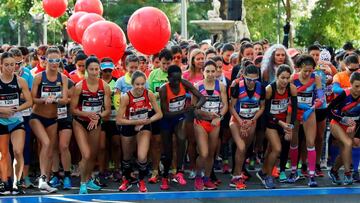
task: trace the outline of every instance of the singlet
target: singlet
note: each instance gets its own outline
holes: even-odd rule
[[[220,84],[219,80],[215,80],[215,86],[214,90],[207,90],[206,91],[205,86],[203,81],[199,82],[199,86],[198,89],[201,94],[205,96],[206,100],[206,102],[202,105],[201,110],[207,112],[216,113],[220,113],[220,110],[222,106],[221,99],[221,93]]]
[[[239,93],[238,97],[237,102],[235,105],[235,109],[241,118],[249,119],[253,118],[260,107],[260,99],[262,94],[262,87],[260,82],[256,81],[254,94],[250,97],[246,88],[244,80],[236,79],[235,81],[238,86]]]
[[[87,80],[83,80],[82,83],[82,88],[81,93],[79,98],[78,107],[79,110],[85,112],[90,112],[101,113],[103,108],[104,108],[104,98],[105,92],[104,87],[103,80],[99,79],[98,82],[98,90],[94,92],[90,91],[87,84]],[[90,119],[86,117],[79,117],[83,120],[89,121]]]
[[[169,112],[175,112],[183,110],[185,108],[186,96],[186,91],[182,83],[180,81],[180,90],[178,94],[176,95],[173,93],[169,84],[170,83],[166,83],[165,85],[167,94],[167,103],[168,107],[167,107]]]
[[[39,84],[38,95],[37,93],[38,98],[42,98],[44,99],[50,96],[55,96],[55,98],[61,98],[62,96],[62,77],[60,73],[57,73],[57,77],[56,81],[53,82],[48,80],[46,75],[46,71],[44,71],[40,74],[42,74],[41,83]]]
[[[8,83],[4,83],[1,79],[0,82],[0,107],[3,108],[7,108],[18,107],[20,106],[20,102],[21,88],[20,88],[18,83],[18,79],[16,75],[13,75],[13,79]],[[21,112],[18,112],[9,118],[0,118],[0,124],[5,125],[7,125],[15,123],[20,120],[21,121],[23,120]]]
[[[285,121],[286,120],[288,107],[290,103],[290,99],[289,99],[291,96],[290,84],[288,84],[284,93],[282,94],[281,94],[277,91],[276,82],[274,82],[270,84],[272,89],[272,94],[270,102],[270,114],[271,114],[276,118],[279,120]]]
[[[345,89],[343,93],[341,94],[345,94],[344,97],[344,98],[336,107],[333,112],[334,116],[344,118],[348,118],[353,120],[358,123],[359,123],[360,119],[360,97],[354,99],[350,92],[350,89]]]
[[[293,83],[296,87],[298,92],[297,95],[298,108],[303,109],[301,105],[306,105],[310,107],[313,105],[314,99],[314,92],[316,89],[315,79],[316,77],[314,73],[312,73],[309,80],[306,84],[302,84],[299,78],[299,74],[297,73],[295,73],[293,79]]]
[[[149,113],[151,110],[152,109],[149,98],[148,91],[146,88],[143,92],[143,95],[139,97],[134,97],[130,90],[129,92],[128,90],[127,94],[129,97],[129,103],[127,106],[125,113],[125,117],[130,120],[135,120],[148,119],[149,117]]]

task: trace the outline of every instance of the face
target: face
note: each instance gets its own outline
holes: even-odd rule
[[[24,60],[23,62],[23,57],[19,56],[15,56],[17,57],[14,57],[15,61],[15,71],[17,71],[22,67]]]
[[[160,67],[160,60],[157,56],[155,59],[154,57],[152,64],[154,66],[154,70],[155,69]]]
[[[137,62],[129,62],[126,67],[127,72],[131,73],[129,74],[132,75],[132,73],[136,71],[137,70],[138,70],[139,63]]]
[[[183,74],[179,73],[175,72],[177,73],[172,73],[172,74],[168,76],[169,85],[172,87],[176,88],[179,87],[182,77],[182,75]]]
[[[182,61],[182,54],[180,53],[175,53],[173,56],[173,63],[177,65],[180,65]]]
[[[359,68],[359,64],[355,63],[352,63],[346,67],[348,71],[352,72],[350,73],[357,71]]]
[[[285,50],[281,49],[277,49],[275,52],[275,64],[278,65],[284,64],[285,62],[286,55]]]
[[[47,55],[46,61],[47,67],[51,70],[59,71],[58,70],[58,68],[61,61],[61,55],[57,53],[51,53]]]
[[[15,58],[9,57],[11,58],[7,58],[3,59],[3,61],[1,65],[2,65],[2,73],[12,75],[15,70],[16,63]]]
[[[205,43],[206,44],[201,45],[200,50],[202,50],[204,52],[209,48],[209,44]]]
[[[75,65],[76,65],[76,67],[77,71],[78,71],[84,74],[85,72],[85,60],[81,60],[77,61]]]
[[[170,60],[165,59],[167,58],[161,58],[160,62],[161,64],[161,69],[165,72],[169,71],[168,70],[168,68],[172,63],[172,61]]]
[[[258,44],[255,44],[254,47],[254,55],[256,56],[264,54],[263,53],[263,49],[262,45]]]
[[[318,63],[320,55],[320,50],[311,50],[309,53],[310,57],[311,55],[317,64]]]
[[[268,44],[263,44],[263,48],[264,52],[268,49],[270,45]]]
[[[215,80],[216,74],[216,67],[212,65],[209,65],[205,67],[203,73],[205,79],[209,81],[211,81]]]
[[[214,53],[208,53],[206,56],[206,60],[208,60],[216,56],[216,54]]]
[[[199,53],[201,54],[197,54],[194,58],[194,65],[196,69],[202,69],[204,65],[204,63],[205,57],[203,53]]]
[[[230,58],[234,51],[226,51],[222,53],[223,60],[228,63],[230,63]]]
[[[301,74],[303,78],[309,78],[312,73],[313,73],[314,69],[314,67],[310,65],[305,65],[301,67],[300,74]]]
[[[283,73],[282,71],[278,77],[277,76],[278,85],[283,88],[286,88],[290,81],[290,73],[286,72],[288,71],[283,71]]]
[[[88,77],[95,78],[97,78],[99,76],[100,72],[100,65],[98,63],[94,62],[92,63],[90,63],[87,68]]]
[[[41,67],[46,67],[47,63],[46,62],[46,56],[44,55],[38,55],[37,58],[38,56],[39,63]]]
[[[134,91],[138,94],[142,94],[145,88],[146,79],[143,77],[137,77],[134,81],[132,85],[133,85],[133,87]]]
[[[147,61],[139,61],[139,70],[142,70],[140,71],[145,72],[146,71],[148,63],[147,65]]]
[[[231,60],[231,63],[234,67],[237,63],[238,65],[238,58],[237,57],[233,57]]]
[[[223,71],[223,67],[221,66],[223,66],[223,62],[221,61],[216,61],[217,66],[216,71],[216,76],[214,77],[218,78],[222,75]]]
[[[101,73],[102,77],[105,78],[111,78],[112,76],[112,69],[104,69],[106,70],[102,70]]]
[[[246,48],[242,54],[244,59],[245,58],[250,59],[252,61],[254,58],[254,49],[252,48]]]
[[[258,79],[258,75],[256,74],[247,74],[249,75],[244,75],[245,82],[247,86],[249,89],[253,89],[255,86],[256,82]]]
[[[360,80],[355,80],[351,85],[351,89],[354,96],[356,97],[360,96]]]

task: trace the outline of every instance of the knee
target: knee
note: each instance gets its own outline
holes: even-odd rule
[[[201,158],[206,159],[209,155],[209,151],[207,150],[202,150],[199,154]]]
[[[91,159],[91,152],[89,151],[85,151],[84,153],[83,151],[82,158],[83,160],[88,161]]]
[[[23,157],[23,149],[13,149],[14,157],[15,155],[16,159],[18,159],[22,157]]]
[[[64,143],[60,143],[59,148],[61,154],[69,150],[69,145]]]
[[[278,156],[281,152],[281,146],[275,146],[273,147],[272,148],[272,153],[276,154]]]
[[[352,148],[353,144],[351,139],[346,139],[343,143],[343,144],[345,148]]]

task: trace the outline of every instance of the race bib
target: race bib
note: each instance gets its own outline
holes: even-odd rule
[[[82,111],[85,112],[101,113],[102,107],[102,102],[100,101],[83,101],[82,107]]]
[[[312,92],[310,93],[298,93],[297,100],[298,98],[298,103],[307,104],[305,105],[312,106],[313,97],[313,93]]]
[[[259,104],[257,103],[242,103],[241,102],[240,107],[239,115],[245,118],[250,118],[254,117],[254,116],[259,109]]]
[[[201,110],[207,112],[214,113],[218,113],[220,111],[221,105],[220,97],[218,96],[207,96],[205,104],[201,107]]]
[[[18,107],[19,105],[19,94],[17,93],[14,93],[10,94],[4,94],[0,96],[0,107]]]
[[[112,121],[116,121],[116,117],[117,113],[116,109],[112,109],[111,112],[110,119],[108,120]]]
[[[136,111],[135,112],[133,108],[130,108],[130,111],[129,120],[136,120],[147,119],[148,117],[148,112],[149,112],[147,108],[139,109]]]
[[[280,114],[286,112],[288,108],[289,102],[289,100],[287,99],[272,99],[271,102],[270,113],[276,115],[276,114]]]
[[[60,98],[62,93],[61,92],[61,86],[42,86],[41,93],[41,98],[47,98],[51,96],[54,96],[56,98]]]
[[[67,108],[67,106],[62,106],[64,107],[58,107],[57,109],[58,119],[63,119],[67,118],[67,111],[68,113]]]
[[[181,97],[177,97],[170,100],[169,107],[169,112],[174,112],[183,110],[185,107],[186,96],[179,96]]]
[[[345,116],[343,117],[345,121],[346,120],[350,119],[356,122],[359,120],[360,116]],[[349,125],[346,123],[344,123],[340,121],[340,123],[344,125]]]

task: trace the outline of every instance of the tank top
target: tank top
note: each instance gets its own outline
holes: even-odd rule
[[[41,82],[39,85],[38,94],[38,98],[44,98],[44,99],[50,96],[55,96],[55,98],[61,98],[62,96],[62,78],[60,73],[57,73],[57,77],[56,81],[53,82],[48,80],[46,75],[46,71],[43,71],[42,73]]]
[[[293,82],[294,84],[297,88],[298,93],[297,94],[297,99],[298,105],[300,109],[300,107],[299,105],[303,105],[312,106],[314,101],[314,92],[316,88],[315,80],[315,76],[316,77],[314,73],[312,73],[309,80],[306,84],[302,84],[302,83],[299,78],[299,74],[297,73],[295,73],[293,79],[294,79]]]
[[[82,88],[81,93],[79,98],[78,107],[79,110],[84,112],[88,112],[101,113],[103,108],[104,108],[104,96],[105,94],[103,81],[100,78],[98,81],[98,90],[94,92],[91,92],[88,87],[87,81],[86,79],[82,81]],[[79,117],[83,120],[85,120],[89,121],[90,119],[86,117]]]
[[[360,118],[360,97],[357,98],[357,99],[352,96],[349,89],[348,88],[344,90],[346,95],[346,96],[345,100],[341,103],[336,111],[335,110],[336,114],[342,117],[351,119],[355,121],[355,122],[359,122]]]
[[[276,85],[276,82],[272,82],[274,83],[271,83],[272,92],[270,108],[270,114],[271,114],[276,118],[279,120],[285,121],[287,116],[287,110],[290,103],[290,101],[289,99],[291,95],[290,88],[290,84],[288,84],[284,93],[282,94],[278,93]]]
[[[18,80],[16,75],[13,75],[13,79],[8,83],[4,83],[1,79],[0,82],[0,107],[5,108],[16,108],[20,106],[20,100],[21,88],[20,88],[17,80]],[[5,125],[13,124],[14,123],[20,120],[21,121],[23,120],[21,112],[18,112],[9,118],[0,118],[0,124]]]
[[[239,92],[237,103],[235,105],[235,109],[239,116],[246,119],[249,119],[255,116],[256,112],[259,110],[260,106],[260,99],[262,92],[262,90],[261,83],[257,81],[255,83],[255,91],[253,96],[251,98],[248,94],[246,89],[244,80],[237,79],[236,82],[238,84]]]
[[[171,88],[168,83],[165,84],[167,95],[167,103],[168,107],[167,107],[169,112],[175,112],[183,110],[185,108],[186,96],[186,91],[182,83],[180,83],[180,90],[178,94],[176,95],[172,92]]]
[[[201,110],[206,112],[213,113],[220,113],[221,105],[222,105],[221,100],[221,95],[220,84],[219,80],[215,80],[215,86],[214,90],[206,90],[205,87],[204,82],[202,81],[199,82],[199,86],[198,89],[201,94],[205,96],[206,100],[206,101],[202,107],[201,106]]]
[[[149,113],[152,109],[149,98],[148,94],[148,90],[145,89],[140,97],[134,97],[130,90],[129,92],[128,90],[127,94],[129,97],[129,103],[127,106],[125,113],[125,117],[130,120],[135,120],[148,119],[149,117]]]

